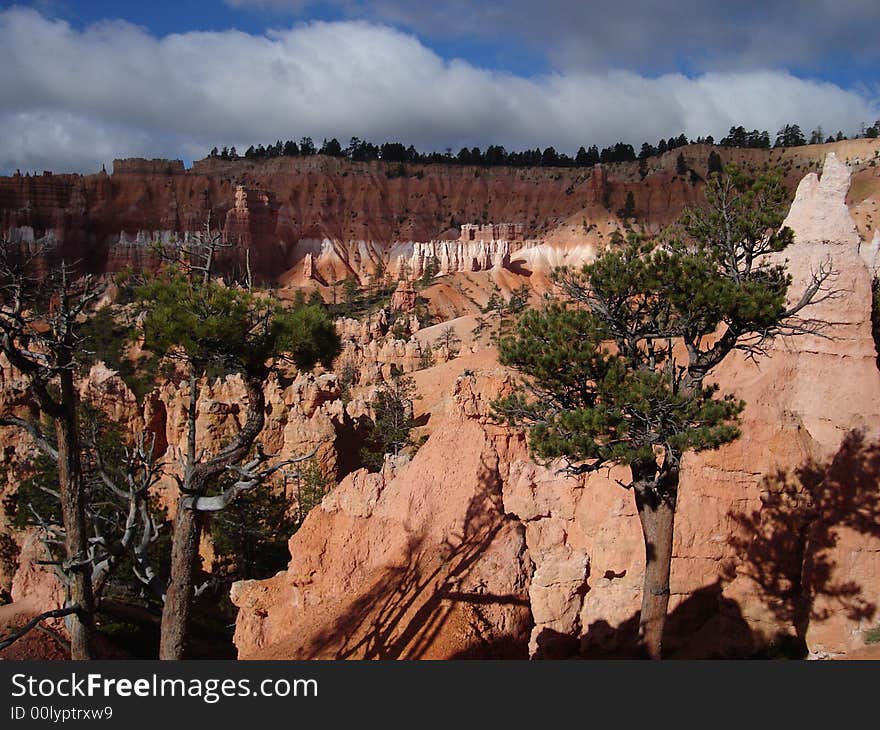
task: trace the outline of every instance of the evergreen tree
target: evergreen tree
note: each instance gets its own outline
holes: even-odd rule
[[[491,145],[487,147],[485,155],[485,164],[492,166],[498,166],[505,165],[507,161],[507,152],[503,146]]]
[[[426,263],[421,277],[420,278],[420,284],[423,286],[430,286],[440,270],[438,258],[432,255]]]
[[[330,481],[322,473],[314,458],[309,458],[296,472],[280,472],[282,478],[258,490],[244,492],[226,509],[216,515],[210,528],[214,557],[213,574],[221,576],[226,584],[236,580],[265,579],[284,569],[289,561],[288,540],[295,534],[310,511],[318,504],[331,487]]]
[[[788,124],[778,131],[774,147],[792,147],[805,145],[806,141],[798,124]]]
[[[360,287],[357,278],[352,275],[345,279],[343,284],[343,288],[345,303],[350,306],[356,301],[360,293]]]
[[[681,176],[685,175],[688,169],[686,161],[683,154],[679,153],[676,159],[676,173]]]
[[[738,437],[737,421],[744,404],[705,381],[710,372],[736,349],[758,357],[773,336],[819,330],[823,324],[800,318],[800,312],[821,292],[830,272],[823,268],[793,308],[786,305],[790,279],[783,264],[773,263],[769,257],[785,249],[793,239],[790,229],[780,227],[788,199],[779,175],[766,175],[753,182],[731,165],[722,176],[713,176],[706,187],[707,208],[686,211],[680,222],[687,238],[656,244],[639,240],[633,233],[624,247],[607,250],[580,271],[561,270],[556,277],[567,298],[524,313],[513,336],[501,340],[500,360],[528,376],[521,391],[494,404],[499,417],[528,429],[530,448],[539,459],[565,459],[572,474],[587,473],[611,464],[628,465],[632,477],[625,486],[633,491],[644,536],[646,560],[640,626],[643,649],[653,658],[661,657],[663,628],[669,599],[669,577],[681,459],[684,453],[716,448]]]
[[[529,286],[523,284],[512,291],[509,299],[507,303],[507,311],[513,315],[518,315],[525,311],[528,306],[530,294]]]
[[[373,426],[361,452],[361,457],[366,466],[375,471],[381,470],[386,455],[398,455],[403,449],[411,444],[411,432],[416,424],[413,415],[413,401],[417,395],[414,382],[410,377],[396,374],[391,381],[379,388],[370,404],[373,415]]]
[[[322,154],[334,157],[338,157],[342,156],[342,149],[340,143],[336,138],[333,138],[327,142],[326,138],[323,142],[320,152]]]
[[[747,134],[745,128],[742,126],[732,126],[727,134],[720,142],[720,146],[731,147],[745,147],[747,144]]]
[[[454,328],[450,325],[443,328],[437,341],[437,347],[441,346],[445,348],[450,358],[458,355],[461,343],[461,340],[456,333]]]
[[[550,146],[544,150],[541,156],[541,166],[556,166],[559,161],[559,156],[554,147]]]
[[[194,574],[205,513],[226,509],[241,493],[261,485],[280,466],[264,467],[269,457],[258,448],[256,456],[246,462],[265,421],[265,384],[274,367],[286,359],[302,370],[310,369],[318,362],[329,363],[339,350],[339,338],[324,308],[301,306],[287,311],[272,300],[259,297],[249,291],[219,284],[211,276],[221,238],[207,227],[202,239],[175,250],[176,265],[164,268],[157,277],[147,282],[138,292],[144,315],[142,322],[145,349],[175,361],[187,378],[189,394],[186,418],[187,443],[182,476],[178,476],[179,495],[173,530],[170,578],[161,621],[160,659],[180,658],[183,652],[194,595]],[[240,374],[247,401],[240,429],[214,454],[197,451],[197,405],[201,385],[208,375]],[[220,478],[234,471],[238,478],[229,486],[222,485]]]

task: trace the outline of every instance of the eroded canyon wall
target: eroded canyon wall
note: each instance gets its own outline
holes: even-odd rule
[[[112,174],[77,175],[29,174],[0,178],[0,231],[14,238],[48,244],[56,254],[94,273],[157,263],[149,244],[184,239],[202,231],[211,211],[214,228],[222,229],[234,247],[236,265],[249,248],[251,270],[263,280],[299,284],[312,280],[330,284],[353,274],[365,280],[380,266],[394,270],[406,264],[413,277],[423,272],[426,255],[437,255],[442,272],[501,264],[519,249],[524,249],[522,268],[552,266],[574,248],[582,258],[603,245],[622,224],[619,213],[632,192],[634,222],[651,231],[673,222],[684,206],[699,203],[711,146],[691,145],[641,163],[624,163],[587,169],[474,167],[453,165],[407,165],[402,169],[382,162],[358,163],[323,156],[255,161],[207,158],[186,171],[178,160],[115,160]],[[853,141],[772,151],[716,148],[721,157],[753,168],[781,166],[792,189],[807,170],[816,168],[829,146],[862,170],[852,203],[860,226],[876,226],[876,168],[868,168],[880,148],[876,140]],[[676,170],[678,153],[683,154],[688,172],[680,176]]]
[[[522,437],[490,423],[488,403],[512,384],[511,375],[489,360],[464,358],[444,366],[453,393],[438,426],[412,462],[393,473],[351,475],[310,516],[290,542],[291,562],[288,570],[269,580],[236,584],[232,597],[240,609],[235,638],[241,658],[325,656],[492,656],[493,648],[517,646],[535,657],[627,655],[634,649],[645,550],[631,494],[616,483],[626,470],[574,478],[530,461]],[[805,315],[827,323],[822,332],[779,339],[759,362],[732,356],[715,374],[722,389],[746,400],[741,439],[716,451],[685,456],[673,558],[670,611],[665,648],[670,656],[743,656],[802,647],[815,656],[840,656],[856,650],[880,617],[880,376],[871,328],[871,272],[860,249],[862,242],[846,204],[851,171],[831,154],[820,177],[811,172],[800,183],[787,222],[795,231],[795,243],[785,252],[793,277],[792,296],[797,297],[815,273],[830,262],[834,270],[827,294]],[[468,526],[472,520],[493,538],[473,541]]]

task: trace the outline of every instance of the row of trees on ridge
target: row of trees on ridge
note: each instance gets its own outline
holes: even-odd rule
[[[689,140],[685,134],[661,140],[655,144],[644,142],[637,153],[632,145],[622,141],[600,149],[597,145],[581,146],[573,156],[558,151],[552,146],[542,149],[510,151],[499,145],[489,145],[484,151],[479,147],[462,147],[456,155],[451,149],[440,152],[421,153],[412,145],[407,146],[399,142],[373,143],[353,136],[345,148],[336,138],[324,139],[318,147],[310,136],[302,137],[299,142],[291,140],[251,146],[240,156],[246,159],[262,159],[319,155],[349,159],[356,162],[379,160],[395,163],[450,164],[523,167],[591,167],[595,165],[648,159],[689,144],[715,144],[715,138],[710,135]],[[840,130],[834,135],[825,135],[821,127],[814,129],[807,138],[798,124],[786,124],[778,131],[772,147],[792,147],[845,140],[846,136]],[[767,149],[771,148],[771,137],[768,131],[753,130],[748,132],[743,126],[733,126],[717,144],[727,147]],[[240,155],[234,146],[212,149],[208,156],[224,159],[239,159]],[[877,137],[880,132],[880,119],[871,126],[863,125],[856,137]]]

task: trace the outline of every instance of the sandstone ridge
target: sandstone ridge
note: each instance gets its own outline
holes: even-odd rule
[[[235,585],[232,598],[240,608],[235,637],[241,658],[495,656],[502,649],[538,657],[627,655],[633,648],[638,619],[644,549],[631,494],[616,485],[617,471],[574,478],[530,461],[522,437],[490,422],[487,403],[512,384],[503,368],[465,357],[458,362],[450,400],[430,438],[411,463],[377,475],[358,472],[346,478],[290,541],[291,566],[272,579]],[[802,647],[815,657],[842,656],[861,650],[866,630],[876,625],[880,600],[880,376],[871,328],[871,273],[846,201],[852,178],[845,163],[828,154],[821,176],[811,172],[800,182],[787,222],[795,231],[795,242],[788,252],[796,297],[821,265],[833,263],[832,295],[815,305],[808,316],[828,322],[823,333],[779,339],[758,363],[733,357],[715,374],[721,388],[747,400],[740,439],[716,451],[685,457],[672,570],[672,592],[666,646],[669,657],[745,656]]]

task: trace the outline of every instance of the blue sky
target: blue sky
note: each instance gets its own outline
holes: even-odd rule
[[[495,143],[515,148],[553,145],[571,153],[581,144],[607,145],[621,139],[634,144],[682,133],[722,135],[732,123],[774,131],[785,123],[849,134],[880,116],[878,7],[876,0],[741,1],[723,6],[702,0],[593,2],[588,0],[482,0],[438,0],[430,5],[404,0],[227,0],[160,2],[45,0],[17,3],[0,0],[0,125],[0,173],[17,168],[92,171],[116,157],[137,155],[199,158],[214,144],[239,146],[301,136],[403,140],[426,150]]]

